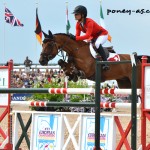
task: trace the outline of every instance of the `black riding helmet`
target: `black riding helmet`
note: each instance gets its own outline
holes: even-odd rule
[[[86,19],[87,16],[87,11],[86,7],[85,7],[81,5],[77,6],[76,6],[73,12],[73,14],[83,14]]]

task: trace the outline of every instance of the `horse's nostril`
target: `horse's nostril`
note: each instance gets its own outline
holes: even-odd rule
[[[44,62],[44,60],[39,60],[39,63],[42,65]]]

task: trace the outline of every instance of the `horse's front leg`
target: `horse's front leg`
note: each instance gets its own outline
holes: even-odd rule
[[[65,75],[69,77],[68,79],[69,81],[73,80],[75,82],[79,81],[78,80],[78,75],[77,77],[78,71],[74,66],[72,63],[68,63],[64,61],[61,59],[58,61],[58,63],[61,67],[63,70],[65,74]]]

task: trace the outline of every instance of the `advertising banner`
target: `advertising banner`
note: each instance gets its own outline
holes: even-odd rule
[[[115,148],[115,141],[114,141],[116,138],[114,132],[115,134],[115,128],[114,117],[112,116],[109,117],[107,116],[103,117],[100,117],[100,146],[102,150],[114,150]],[[83,116],[82,125],[82,131],[81,140],[82,138],[81,145],[81,150],[93,150],[93,148],[95,145],[95,116]]]
[[[0,69],[0,88],[8,88],[8,69]],[[8,106],[8,94],[0,94],[0,106]]]
[[[28,93],[24,93],[18,94],[20,93],[15,93],[14,95],[13,93],[11,97],[12,101],[24,101],[28,99],[26,98],[29,98],[33,95]]]
[[[59,113],[58,115],[54,114],[49,114],[45,115],[35,114],[33,118],[33,122],[32,132],[33,130],[32,142],[31,142],[32,144],[30,149],[39,150],[59,150],[60,148],[61,130],[61,125],[60,127],[61,121],[61,116]]]
[[[150,101],[149,103],[150,99],[150,66],[146,66],[145,69],[145,79],[144,83],[145,87],[145,109],[150,109]]]

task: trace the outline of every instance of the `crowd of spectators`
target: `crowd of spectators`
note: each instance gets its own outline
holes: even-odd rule
[[[32,63],[32,62],[27,56],[24,62],[24,69],[21,69],[13,71],[13,75],[12,82],[11,86],[14,88],[33,88],[36,83],[40,83],[40,87],[42,87],[43,83],[50,82],[52,82],[53,77],[54,78],[56,79],[58,83],[61,82],[62,78],[64,79],[65,75],[63,71],[61,70],[51,69],[47,69],[43,71],[40,71],[44,69],[41,69],[41,70],[37,68],[35,69],[31,69]],[[111,85],[109,85],[106,81],[105,83],[101,85],[101,88],[109,89],[112,88],[118,88],[114,83]]]
[[[25,67],[23,68],[25,69],[21,69],[13,71],[13,76],[11,86],[13,88],[33,88],[36,83],[39,83],[41,88],[42,86],[43,88],[43,83],[52,82],[52,78],[56,78],[56,79],[59,83],[63,77],[64,79],[64,72],[61,70],[51,69],[47,69],[42,72],[41,70],[37,68],[35,69],[31,69],[32,63],[32,61],[27,57],[29,56],[27,56],[24,62]]]
[[[59,83],[61,80],[61,78],[64,78],[64,72],[62,70],[50,69],[45,69],[47,70],[43,72],[39,69],[30,69],[30,71],[26,72],[25,69],[21,69],[13,71],[12,86],[14,88],[30,88],[34,87],[34,86],[37,82],[40,83],[40,84],[42,88],[42,84],[48,82],[52,82],[52,79],[55,78]]]

